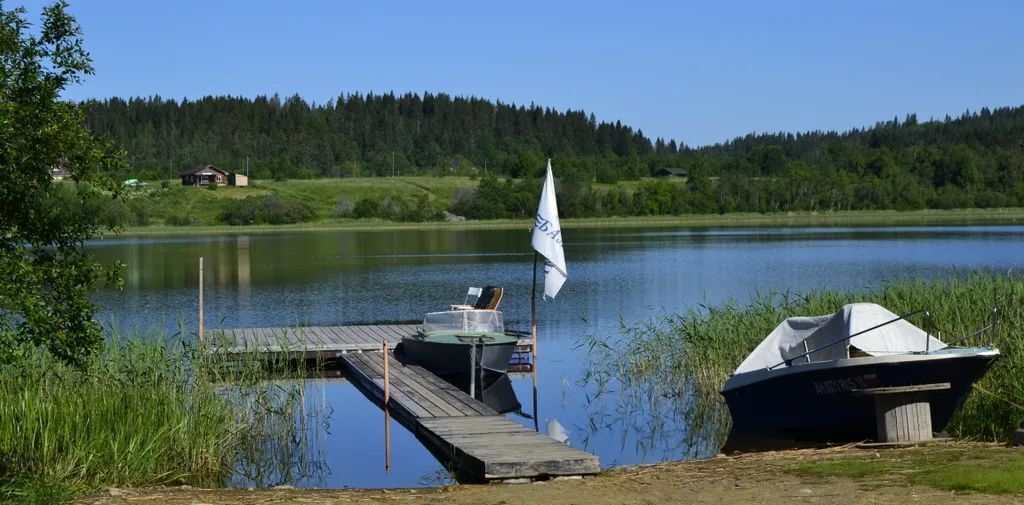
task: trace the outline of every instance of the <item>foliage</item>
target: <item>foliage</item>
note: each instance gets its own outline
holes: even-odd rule
[[[87,122],[92,131],[117,138],[133,154],[136,174],[162,175],[168,159],[181,160],[180,165],[211,162],[230,168],[250,156],[256,179],[282,180],[331,176],[462,175],[529,180],[542,175],[545,158],[552,158],[556,176],[567,180],[559,192],[569,216],[592,216],[700,213],[816,211],[1024,206],[1024,107],[987,109],[939,120],[920,121],[913,115],[842,133],[821,131],[750,135],[699,149],[648,137],[623,124],[602,122],[582,111],[557,111],[537,106],[524,107],[470,97],[452,97],[445,94],[345,95],[324,105],[310,105],[299,97],[206,97],[196,101],[137,98],[86,102]],[[654,193],[627,207],[613,201],[616,197],[593,189],[590,183],[612,184],[637,180],[665,167],[683,168],[692,175],[685,190],[665,195],[657,185],[640,188]],[[500,217],[516,211],[494,207],[483,189],[484,203],[468,213]]]
[[[92,320],[93,306],[87,297],[96,283],[109,273],[82,250],[83,242],[103,231],[118,229],[127,212],[104,212],[104,202],[118,198],[119,188],[102,174],[124,168],[124,153],[110,143],[93,138],[83,124],[83,117],[78,106],[59,100],[62,91],[92,71],[88,54],[84,51],[78,25],[66,12],[67,3],[60,2],[44,9],[39,34],[31,34],[24,9],[5,10],[0,4],[0,147],[0,349],[0,361],[11,358],[13,346],[23,343],[46,347],[56,356],[70,362],[79,362],[101,345],[100,326]],[[61,166],[72,171],[74,182],[54,183],[48,169]]]
[[[281,198],[273,195],[259,195],[233,201],[221,215],[220,218],[224,223],[233,225],[268,224],[288,224],[308,221],[314,218],[313,210],[304,202]]]
[[[645,401],[685,398],[685,404],[673,405],[689,426],[696,427],[694,437],[712,435],[722,443],[729,426],[728,412],[718,393],[731,373],[755,346],[786,317],[831,314],[847,302],[866,301],[878,303],[897,313],[907,313],[924,308],[933,313],[936,326],[942,335],[966,335],[988,324],[993,304],[1000,309],[997,331],[983,342],[993,344],[1002,354],[946,428],[955,436],[1004,441],[1024,423],[1024,407],[1019,400],[1024,397],[1024,341],[1018,337],[1024,330],[1024,278],[1014,274],[1002,275],[975,273],[944,281],[897,282],[876,291],[815,291],[807,293],[760,294],[743,306],[731,300],[719,305],[691,309],[687,313],[632,325],[624,325],[622,335],[610,338],[593,338],[588,342],[589,360],[593,365],[586,379],[601,391],[617,387],[638,394],[625,398],[641,398]]]

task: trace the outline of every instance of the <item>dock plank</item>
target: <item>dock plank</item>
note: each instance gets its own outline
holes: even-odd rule
[[[389,362],[392,372],[390,373],[391,391],[402,391],[404,395],[433,416],[440,417],[459,415],[459,411],[446,402],[438,398],[429,391],[410,383],[402,372],[400,365],[392,357]],[[359,354],[346,358],[358,365],[364,374],[375,379],[379,378],[383,382],[383,365],[382,361],[383,353],[375,353],[371,354]]]

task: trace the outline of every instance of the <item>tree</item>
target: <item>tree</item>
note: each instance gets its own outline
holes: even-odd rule
[[[120,225],[119,220],[109,221],[105,208],[120,195],[116,186],[98,172],[125,167],[124,152],[92,137],[77,106],[60,99],[60,92],[92,72],[89,55],[84,51],[79,26],[67,12],[67,4],[62,1],[44,9],[39,34],[32,34],[23,8],[5,10],[0,5],[0,361],[27,345],[42,347],[69,363],[78,363],[102,345],[102,329],[93,317],[95,307],[87,297],[102,277],[117,282],[116,270],[103,268],[84,251],[85,241]],[[73,181],[54,183],[49,169],[60,166],[72,171]]]

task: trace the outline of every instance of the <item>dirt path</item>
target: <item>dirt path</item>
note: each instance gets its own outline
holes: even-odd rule
[[[1024,495],[956,493],[927,486],[908,484],[907,472],[890,472],[883,476],[847,477],[825,477],[809,476],[792,470],[838,460],[881,458],[877,452],[852,449],[791,451],[734,457],[720,457],[703,461],[680,462],[616,469],[595,477],[579,480],[560,480],[527,484],[459,485],[430,489],[359,491],[283,490],[201,490],[176,488],[140,490],[111,490],[81,499],[76,503],[100,505],[201,504],[346,504],[350,503],[391,504],[460,504],[528,505],[567,504],[593,505],[614,504],[667,504],[682,503],[705,504],[761,503],[774,504],[900,504],[925,503],[931,505],[953,503],[996,504],[1024,502]],[[922,451],[928,449],[904,449],[903,451]]]

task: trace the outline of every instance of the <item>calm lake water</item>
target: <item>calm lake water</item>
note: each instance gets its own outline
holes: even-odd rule
[[[587,366],[585,353],[576,346],[588,335],[616,335],[620,322],[634,323],[731,298],[743,301],[756,292],[834,288],[873,288],[898,279],[940,277],[972,269],[1000,271],[1024,268],[1024,226],[973,226],[965,227],[763,228],[569,229],[564,236],[569,278],[556,300],[539,303],[539,418],[542,432],[547,419],[556,419],[570,431],[572,445],[598,454],[604,467],[711,455],[708,448],[685,443],[686,427],[647,412],[617,410],[615,397],[594,404],[591,391],[580,382]],[[103,321],[127,329],[196,332],[197,257],[205,256],[207,327],[235,327],[342,324],[419,320],[423,314],[463,300],[467,286],[502,285],[507,289],[502,306],[508,328],[528,329],[532,253],[527,230],[338,231],[271,234],[104,239],[89,245],[100,261],[126,263],[126,289],[97,294]],[[449,479],[440,464],[400,424],[392,423],[392,472],[384,472],[382,412],[343,379],[320,379],[306,386],[305,401],[315,415],[307,445],[299,449],[308,461],[289,476],[264,479],[263,484],[291,483],[310,487],[381,487],[434,485]],[[531,378],[513,376],[513,386],[526,414],[533,415]],[[510,418],[532,427],[531,418],[509,413]]]

